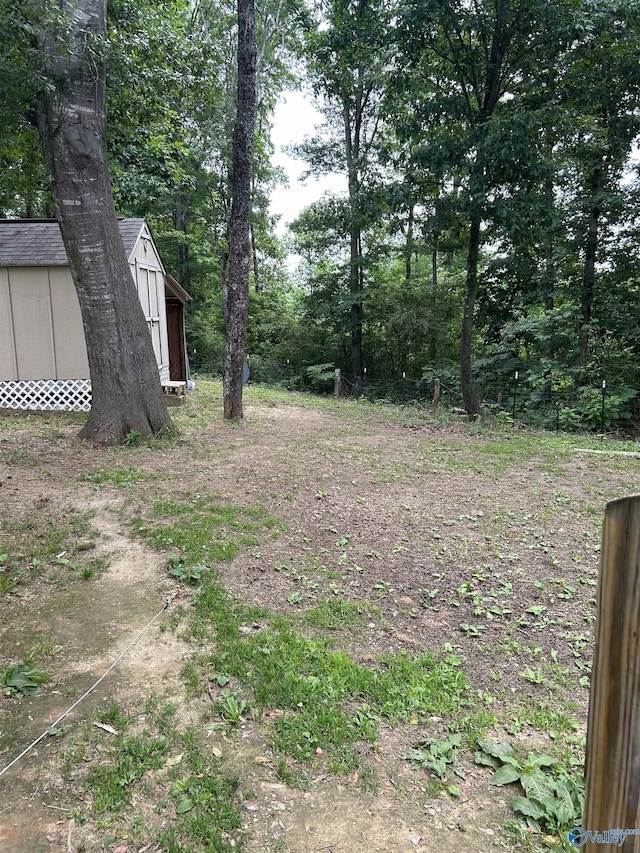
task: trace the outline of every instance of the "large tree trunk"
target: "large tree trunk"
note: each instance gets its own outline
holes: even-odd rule
[[[164,400],[151,338],[132,278],[119,230],[109,181],[105,135],[105,64],[102,56],[106,35],[106,0],[66,0],[60,5],[70,21],[67,35],[58,41],[53,34],[42,32],[38,38],[48,84],[40,94],[37,106],[37,122],[56,211],[80,305],[86,339],[92,390],[91,416],[79,435],[96,444],[118,444],[132,431],[147,437],[173,428]]]
[[[223,377],[223,403],[225,419],[241,418],[243,414],[242,397],[251,249],[250,240],[250,213],[252,162],[256,101],[256,55],[255,10],[254,0],[238,0],[238,78],[236,123],[234,129],[232,175],[231,180],[232,204],[229,226],[229,252],[224,285],[225,346]]]
[[[585,261],[581,294],[581,323],[579,335],[579,343],[578,362],[579,374],[582,375],[586,369],[588,357],[590,330],[595,279],[595,267],[598,244],[598,225],[600,214],[600,203],[598,198],[602,185],[602,163],[597,163],[594,167],[591,178],[591,204],[588,215]]]

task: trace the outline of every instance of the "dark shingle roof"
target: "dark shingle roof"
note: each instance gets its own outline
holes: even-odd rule
[[[57,220],[32,220],[6,219],[0,221],[0,267],[9,266],[63,266],[68,264],[68,261]],[[128,258],[131,254],[144,223],[144,219],[121,219],[118,223]]]

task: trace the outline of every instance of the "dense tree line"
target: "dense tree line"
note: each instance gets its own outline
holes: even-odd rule
[[[551,404],[566,427],[599,423],[600,383],[607,380],[606,420],[624,416],[637,388],[638,319],[636,173],[631,157],[640,128],[640,69],[633,57],[640,33],[639,3],[594,2],[554,4],[533,0],[489,0],[473,3],[444,0],[407,0],[385,16],[373,0],[332,0],[321,13],[328,26],[306,41],[315,88],[321,93],[327,120],[327,135],[310,143],[307,154],[357,177],[357,201],[349,200],[327,199],[305,212],[296,223],[298,246],[308,259],[310,292],[307,302],[310,318],[331,319],[342,348],[331,355],[355,377],[365,367],[383,388],[404,374],[431,379],[436,373],[460,391],[467,412],[479,413],[482,401],[504,401],[511,394],[516,369],[519,373],[519,390],[532,415]],[[348,135],[339,136],[339,117],[350,118],[362,86],[368,87],[359,127],[374,126],[375,134],[357,153],[354,169]],[[354,296],[362,344],[359,361],[344,350],[347,333],[354,334]],[[360,21],[356,40],[343,36],[354,15]],[[341,90],[333,78],[346,68]],[[354,254],[353,230],[357,230],[359,251]],[[357,75],[364,54],[365,77]],[[360,273],[359,287],[354,289],[355,269]]]
[[[426,389],[437,374],[473,415],[490,402],[508,404],[518,369],[518,394],[530,417],[557,418],[567,427],[600,423],[601,382],[607,380],[606,419],[619,420],[634,411],[640,344],[638,277],[638,190],[634,151],[640,128],[640,1],[574,0],[559,4],[535,0],[407,0],[387,4],[376,0],[268,0],[257,6],[257,93],[251,215],[251,288],[247,345],[254,377],[320,387],[333,366],[341,367],[355,393],[393,394],[403,375]],[[227,265],[236,63],[235,4],[180,0],[114,0],[108,4],[107,107],[108,147],[118,213],[148,218],[170,270],[195,298],[188,326],[190,358],[195,369],[220,371],[223,351],[222,285]],[[322,110],[325,125],[298,150],[312,171],[344,174],[344,194],[327,196],[303,212],[294,224],[294,247],[305,259],[295,276],[288,273],[268,209],[270,189],[282,178],[271,166],[270,121],[281,91],[301,84]],[[29,42],[8,0],[3,0],[0,70],[12,93],[0,106],[0,206],[6,215],[37,216],[53,213],[30,112],[28,63],[19,44]]]

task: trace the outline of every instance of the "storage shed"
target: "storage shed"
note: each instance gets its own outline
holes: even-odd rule
[[[0,220],[0,407],[21,409],[60,410],[89,410],[91,401],[91,386],[84,333],[79,305],[58,223],[54,220]],[[181,286],[166,273],[148,225],[143,219],[122,219],[119,225],[135,286],[147,320],[161,380],[187,381],[187,366],[184,327],[184,305],[191,299]]]

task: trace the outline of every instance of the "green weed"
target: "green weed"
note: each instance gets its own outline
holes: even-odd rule
[[[376,742],[377,731],[372,722],[377,717],[385,717],[391,721],[451,714],[471,701],[467,680],[459,667],[459,661],[451,655],[441,660],[429,654],[414,658],[404,653],[386,655],[377,668],[370,668],[357,664],[345,653],[333,650],[327,640],[305,638],[280,617],[272,619],[270,628],[248,635],[238,633],[232,617],[220,620],[220,597],[209,588],[205,595],[216,604],[210,618],[212,629],[217,632],[217,651],[200,662],[214,672],[221,672],[235,677],[252,690],[259,708],[279,708],[286,712],[273,722],[273,744],[276,749],[304,761],[313,761],[318,748],[342,769],[350,767],[351,748],[358,741]]]
[[[49,677],[46,671],[33,667],[31,663],[21,663],[4,668],[0,668],[0,686],[5,696],[14,696],[18,694],[29,695],[36,693],[41,685],[49,681]]]
[[[513,810],[523,817],[531,829],[550,831],[556,833],[575,825],[582,816],[584,793],[584,780],[576,773],[569,773],[553,756],[528,754],[525,759],[519,759],[515,754],[512,746],[506,742],[479,741],[479,749],[474,756],[476,763],[492,767],[495,771],[489,784],[502,786],[518,782],[525,796],[516,796],[512,802]]]
[[[241,839],[231,837],[242,824],[241,810],[237,802],[238,780],[221,775],[218,771],[218,767],[214,765],[207,768],[208,773],[193,775],[175,782],[170,791],[175,810],[175,819],[172,825],[158,835],[158,841],[165,853],[183,853],[188,849],[208,850],[217,853],[235,853],[242,849]]]

